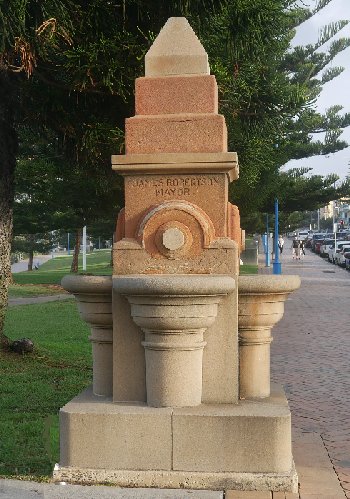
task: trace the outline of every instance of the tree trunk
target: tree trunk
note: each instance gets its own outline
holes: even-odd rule
[[[33,248],[30,248],[29,251],[28,267],[27,269],[28,271],[32,271],[33,269],[33,261],[34,253]]]
[[[80,227],[76,232],[75,246],[74,249],[73,258],[71,266],[71,272],[73,273],[77,273],[78,271],[78,260],[80,249],[82,233],[82,229]]]
[[[14,173],[16,164],[17,142],[17,136],[14,125],[14,119],[17,94],[17,87],[16,82],[12,76],[2,67],[0,67],[0,342],[1,346],[7,345],[9,341],[4,334],[4,326],[5,316],[8,300],[8,287],[12,280],[11,269],[11,246],[13,226]]]
[[[32,271],[33,269],[34,250],[34,247],[35,235],[30,234],[28,237],[29,247],[29,252],[28,267],[28,271]]]

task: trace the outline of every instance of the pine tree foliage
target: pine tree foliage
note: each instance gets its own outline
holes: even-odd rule
[[[304,158],[320,154],[329,154],[345,148],[348,144],[340,138],[343,128],[349,125],[349,113],[343,113],[341,106],[333,106],[323,116],[315,110],[316,100],[322,89],[322,78],[328,82],[342,73],[342,68],[328,69],[327,64],[340,52],[349,46],[349,39],[343,38],[332,42],[332,38],[347,25],[348,21],[339,21],[323,28],[316,43],[292,49],[290,44],[295,32],[295,27],[299,22],[309,18],[331,2],[319,2],[314,11],[298,7],[296,2],[277,0],[258,1],[233,0],[224,12],[212,19],[206,28],[208,33],[206,46],[209,50],[211,66],[218,79],[221,93],[221,108],[227,119],[231,149],[238,152],[241,166],[240,180],[232,186],[232,198],[244,213],[264,207],[266,196],[271,196],[271,186],[281,167],[290,160]],[[321,50],[326,42],[330,42],[328,49]]]

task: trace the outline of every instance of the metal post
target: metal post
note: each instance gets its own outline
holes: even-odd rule
[[[83,229],[83,271],[86,271],[86,226],[84,226]]]
[[[267,233],[266,242],[266,253],[265,258],[266,262],[265,265],[266,267],[270,267],[270,258],[269,239],[269,225],[268,214],[266,214],[266,235]]]
[[[279,255],[278,240],[279,230],[278,209],[278,200],[276,197],[274,206],[275,210],[275,228],[274,226],[275,238],[274,246],[275,258],[273,264],[273,274],[280,274],[282,273],[281,268],[281,264],[279,260]]]
[[[68,231],[67,236],[67,253],[69,257],[70,254],[70,234]]]

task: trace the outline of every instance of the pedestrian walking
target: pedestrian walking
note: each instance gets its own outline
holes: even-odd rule
[[[278,246],[280,253],[280,255],[282,255],[284,243],[284,240],[282,236],[280,234],[278,241]]]
[[[293,259],[299,259],[300,248],[300,244],[298,239],[296,238],[298,237],[294,237],[294,238],[292,242],[292,253]]]

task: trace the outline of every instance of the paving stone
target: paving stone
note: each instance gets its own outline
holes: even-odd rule
[[[344,499],[344,497],[345,497],[343,493],[337,494],[336,495],[332,494],[331,495],[327,493],[326,494],[322,494],[316,493],[318,494],[304,493],[300,493],[300,499]]]
[[[272,493],[268,491],[241,491],[227,490],[225,493],[225,499],[272,499]]]
[[[273,492],[272,495],[272,499],[299,499],[299,495],[298,493],[282,492]]]

